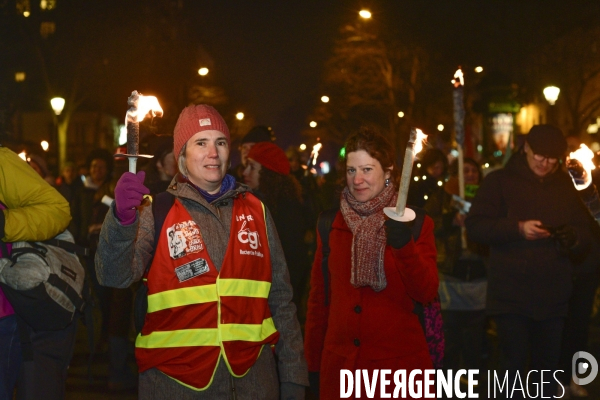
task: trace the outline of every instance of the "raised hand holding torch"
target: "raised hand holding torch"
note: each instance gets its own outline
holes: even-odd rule
[[[152,158],[152,155],[139,155],[139,122],[143,120],[147,115],[162,117],[163,111],[159,104],[155,96],[143,96],[134,90],[128,100],[129,109],[126,114],[127,138],[127,154],[116,154],[115,157],[127,157],[129,161],[129,172],[125,172],[120,178],[115,187],[115,215],[122,225],[129,225],[135,222],[137,213],[136,209],[144,200],[150,192],[148,188],[144,186],[145,172],[141,171],[136,174],[136,165],[138,157]]]
[[[126,114],[127,142],[127,154],[116,154],[115,157],[127,157],[129,160],[129,172],[136,173],[136,165],[138,157],[148,158],[152,158],[152,155],[139,155],[139,124],[149,113],[153,117],[162,117],[163,111],[155,96],[145,96],[134,90],[128,100],[128,104],[130,107]]]
[[[411,131],[405,152],[397,202],[396,207],[385,207],[384,212],[388,217],[397,221],[406,222],[414,220],[416,216],[415,212],[411,209],[406,207],[406,203],[410,184],[413,164],[416,153],[417,154],[423,149],[423,142],[428,137],[420,129],[412,128]]]

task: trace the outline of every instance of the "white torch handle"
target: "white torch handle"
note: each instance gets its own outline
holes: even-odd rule
[[[128,157],[129,165],[129,172],[136,174],[136,171],[137,157]]]

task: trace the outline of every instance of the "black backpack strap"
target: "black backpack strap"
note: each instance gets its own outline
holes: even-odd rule
[[[329,236],[333,222],[339,210],[338,208],[328,210],[324,211],[318,216],[317,227],[321,239],[322,247],[322,263],[321,265],[324,283],[325,305],[328,306],[330,293],[329,294],[330,285],[329,278],[328,259],[330,251],[329,242]]]
[[[45,257],[47,250],[45,249],[41,249],[34,247],[25,247],[23,248],[16,248],[18,249],[12,248],[12,252],[10,257],[7,257],[14,263],[9,267],[13,267],[16,262],[17,262],[19,257],[25,254],[33,254],[41,258],[46,265],[49,265]]]
[[[83,308],[85,302],[84,301],[73,287],[68,284],[65,280],[61,279],[58,275],[54,274],[50,274],[47,280],[47,282],[65,294],[73,304],[76,310],[82,312]]]
[[[92,255],[90,249],[76,244],[71,242],[57,239],[51,239],[40,243],[42,243],[55,246],[63,249],[71,253],[84,257],[88,257]]]

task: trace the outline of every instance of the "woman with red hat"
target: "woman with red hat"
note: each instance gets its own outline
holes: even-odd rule
[[[212,106],[192,105],[182,110],[174,130],[174,152],[180,173],[174,177],[167,191],[154,197],[152,207],[142,202],[149,189],[144,186],[145,172],[124,173],[115,187],[115,200],[104,222],[96,260],[97,277],[105,285],[125,288],[143,277],[147,290],[147,310],[136,344],[136,357],[139,369],[139,399],[218,399],[235,397],[241,399],[303,399],[308,381],[300,328],[292,301],[292,290],[284,256],[270,212],[264,204],[226,172],[229,166],[230,148],[229,129],[220,114]]]
[[[248,156],[247,165],[243,172],[244,182],[268,207],[272,214],[286,259],[294,292],[293,300],[301,316],[305,307],[301,304],[310,271],[310,266],[304,236],[307,229],[303,212],[301,186],[294,176],[290,175],[290,163],[283,150],[273,143],[269,142],[261,142],[254,145],[249,152]]]

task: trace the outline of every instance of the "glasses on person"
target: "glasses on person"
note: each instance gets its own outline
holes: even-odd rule
[[[556,164],[558,160],[558,158],[547,157],[539,154],[535,154],[534,152],[533,157],[534,159],[539,162],[544,162],[542,161],[547,160],[549,164]]]

